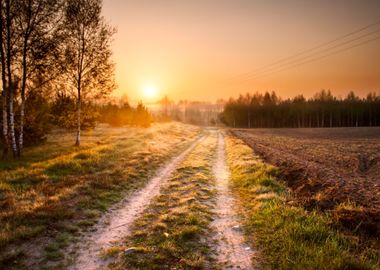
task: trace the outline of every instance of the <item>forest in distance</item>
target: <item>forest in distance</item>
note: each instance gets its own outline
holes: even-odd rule
[[[273,92],[258,93],[241,95],[237,98],[232,98],[225,104],[224,109],[220,116],[221,121],[230,127],[249,128],[310,128],[339,127],[380,126],[380,95],[375,92],[370,93],[364,98],[360,98],[352,91],[344,98],[339,98],[333,95],[330,90],[322,90],[317,93],[312,98],[306,99],[303,95],[299,95],[291,99],[282,99]]]

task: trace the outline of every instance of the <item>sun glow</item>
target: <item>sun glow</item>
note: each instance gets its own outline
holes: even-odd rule
[[[155,86],[151,85],[148,85],[143,88],[143,93],[146,98],[155,98],[157,96],[158,92],[157,88]]]

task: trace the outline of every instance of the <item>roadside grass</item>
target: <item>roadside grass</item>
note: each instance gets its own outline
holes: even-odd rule
[[[58,261],[63,258],[62,249],[77,238],[83,230],[87,230],[95,224],[100,215],[112,205],[122,199],[126,193],[142,187],[153,174],[155,170],[161,166],[171,157],[187,146],[199,133],[199,128],[174,123],[155,125],[148,129],[126,128],[117,129],[102,127],[94,131],[85,133],[83,137],[83,147],[78,148],[72,147],[72,137],[63,133],[56,134],[44,145],[29,149],[21,161],[7,161],[1,164],[0,176],[0,267],[20,267],[25,263],[21,259],[28,259],[27,242],[35,239],[35,249],[39,248],[45,253],[43,263],[47,261]],[[44,236],[39,240],[36,236]]]
[[[207,239],[211,233],[209,227],[212,217],[213,200],[215,192],[213,184],[212,164],[216,146],[216,135],[213,133],[192,151],[186,159],[181,163],[168,181],[161,189],[161,193],[150,205],[143,215],[133,224],[130,235],[125,242],[126,248],[120,260],[109,267],[112,269],[211,269],[210,247]]]
[[[233,191],[239,199],[241,208],[246,236],[251,243],[258,248],[261,258],[258,263],[260,268],[267,269],[379,269],[379,257],[375,250],[361,245],[356,241],[346,237],[331,226],[332,222],[330,215],[313,212],[307,212],[303,208],[292,203],[293,200],[285,185],[279,180],[280,176],[276,168],[261,161],[259,157],[254,154],[252,150],[239,139],[228,134],[226,148],[228,162],[231,172],[231,183]]]

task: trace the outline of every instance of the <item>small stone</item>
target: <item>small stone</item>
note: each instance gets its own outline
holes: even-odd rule
[[[166,232],[164,233],[165,237],[167,237],[168,239],[169,235],[167,232]]]
[[[126,249],[124,252],[125,255],[128,255],[137,251],[137,248],[136,247],[133,247]]]

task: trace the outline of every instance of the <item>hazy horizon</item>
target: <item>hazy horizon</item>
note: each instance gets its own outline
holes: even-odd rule
[[[301,94],[310,97],[322,89],[329,89],[337,96],[345,96],[350,90],[361,96],[373,91],[380,92],[380,39],[303,65],[285,66],[283,70],[274,68],[272,74],[265,69],[253,76],[245,76],[277,61],[337,38],[380,20],[380,2],[375,0],[357,1],[302,1],[298,0],[276,1],[223,0],[189,1],[160,0],[154,1],[143,0],[137,1],[105,0],[103,13],[107,21],[118,28],[113,45],[114,54],[113,58],[116,63],[116,80],[118,87],[115,94],[119,96],[126,95],[131,100],[153,101],[166,95],[177,101],[181,99],[208,101],[214,101],[220,98],[226,99],[248,92],[276,91],[279,96],[286,98]],[[354,45],[370,39],[380,37],[380,23],[347,39],[359,37],[373,32],[373,34],[358,40]]]

